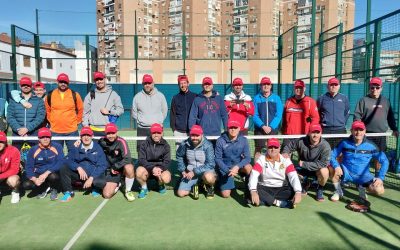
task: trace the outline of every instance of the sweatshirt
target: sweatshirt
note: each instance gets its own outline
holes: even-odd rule
[[[105,137],[102,137],[98,142],[101,147],[102,147],[107,159],[110,166],[113,170],[119,171],[123,170],[124,166],[128,164],[131,164],[132,162],[131,154],[127,143],[123,138],[119,137],[118,136],[116,140],[112,142],[108,141]]]
[[[190,129],[188,125],[188,121],[191,107],[195,98],[198,95],[190,91],[184,92],[180,91],[178,94],[173,97],[171,103],[170,120],[170,124],[172,131],[178,131],[184,133],[188,133]]]
[[[16,175],[19,173],[20,169],[20,153],[18,149],[16,147],[6,144],[4,149],[0,152],[0,180],[5,179],[11,176]]]
[[[164,119],[167,117],[168,109],[167,103],[164,95],[160,92],[155,88],[148,94],[143,90],[135,95],[133,99],[132,108],[132,116],[137,122],[138,127],[145,128],[149,128],[154,123],[163,124]]]
[[[254,101],[255,110],[253,120],[255,127],[260,129],[264,126],[268,126],[272,128],[272,130],[276,130],[279,126],[282,119],[283,107],[281,99],[277,94],[271,93],[267,98],[260,92],[255,96]]]
[[[348,120],[350,113],[350,106],[348,98],[344,95],[338,92],[334,97],[328,92],[318,97],[317,104],[320,116],[320,120],[322,127],[327,128],[331,130],[341,130],[345,129],[347,120]]]

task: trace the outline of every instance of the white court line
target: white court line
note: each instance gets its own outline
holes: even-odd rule
[[[96,209],[76,233],[70,240],[63,249],[64,250],[69,250],[82,234],[92,221],[97,215],[104,206],[109,200],[110,199],[105,199]]]

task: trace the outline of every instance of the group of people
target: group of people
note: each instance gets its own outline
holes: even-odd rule
[[[195,200],[199,198],[199,189],[203,188],[207,198],[214,198],[216,184],[223,198],[228,198],[235,187],[235,178],[242,178],[248,188],[244,197],[253,204],[282,207],[292,207],[301,201],[301,196],[307,193],[312,179],[317,181],[316,200],[324,201],[324,187],[330,177],[336,190],[330,200],[337,201],[343,197],[342,182],[354,182],[358,188],[362,199],[367,200],[366,190],[376,194],[383,194],[383,181],[389,164],[385,155],[386,137],[372,137],[366,140],[365,133],[387,132],[389,126],[396,137],[398,131],[390,103],[381,93],[383,85],[380,78],[375,77],[370,80],[370,93],[358,102],[355,112],[350,137],[338,143],[332,140],[322,138],[322,134],[346,134],[346,123],[349,117],[350,109],[348,98],[340,92],[340,81],[335,78],[329,79],[327,87],[328,91],[317,100],[305,95],[306,86],[302,80],[295,80],[293,94],[283,105],[280,97],[272,91],[272,82],[267,76],[260,79],[260,91],[253,99],[243,91],[243,79],[235,78],[232,83],[232,92],[224,97],[214,90],[212,77],[204,77],[202,81],[202,93],[196,94],[190,91],[188,77],[182,74],[178,77],[179,93],[173,97],[170,107],[170,125],[174,135],[183,139],[176,140],[177,148],[176,156],[177,168],[181,177],[176,193],[180,198],[191,194]],[[38,82],[33,85],[32,80],[24,76],[20,81],[21,91],[13,91],[7,110],[7,118],[14,136],[37,136],[39,143],[31,147],[24,168],[24,175],[20,173],[20,140],[8,146],[6,134],[0,132],[0,182],[5,182],[12,190],[12,203],[19,202],[20,181],[24,189],[33,189],[40,199],[50,194],[50,200],[56,200],[60,191],[64,194],[59,200],[65,202],[70,201],[74,196],[73,184],[79,183],[94,196],[112,197],[124,182],[124,194],[128,201],[136,200],[132,188],[135,177],[140,186],[139,199],[144,199],[149,193],[148,180],[153,179],[157,182],[159,194],[166,194],[166,186],[171,180],[171,152],[170,145],[163,137],[164,129],[162,124],[167,116],[168,108],[165,96],[155,87],[153,77],[145,73],[142,80],[143,89],[133,97],[132,116],[137,122],[137,136],[145,136],[146,140],[137,142],[138,161],[135,167],[126,140],[119,136],[115,122],[124,111],[120,97],[106,82],[104,73],[94,72],[96,88],[88,93],[83,102],[79,94],[70,89],[68,75],[60,74],[57,78],[58,88],[46,94],[42,83]],[[300,135],[295,139],[285,139],[282,144],[276,138],[255,140],[254,165],[251,165],[251,155],[248,141],[245,137],[248,133],[250,117],[254,124],[254,135],[276,135],[280,132],[285,135]],[[79,141],[52,140],[52,136],[79,136]],[[372,175],[369,170],[369,164],[372,159],[376,165],[376,174]],[[298,156],[298,162],[295,166],[290,157],[296,151]],[[69,153],[64,157],[63,148],[65,142]],[[78,134],[78,124],[84,125]],[[93,140],[93,136],[100,136],[100,140]],[[210,136],[215,136],[216,140],[206,139]]]

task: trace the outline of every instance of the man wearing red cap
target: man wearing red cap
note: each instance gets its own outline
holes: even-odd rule
[[[313,178],[317,176],[318,183],[316,195],[316,201],[324,201],[323,189],[329,177],[328,165],[330,160],[331,150],[329,143],[321,137],[322,133],[322,127],[318,124],[312,124],[309,128],[309,133],[304,137],[295,140],[291,140],[289,144],[285,145],[282,151],[282,155],[286,158],[290,158],[290,154],[297,151],[298,157],[299,158],[297,172],[304,177],[303,182],[303,194],[307,194],[307,190],[311,184],[308,180],[309,177]]]
[[[108,163],[103,150],[98,143],[93,141],[93,131],[88,127],[83,127],[80,132],[81,144],[77,147],[74,146],[69,152],[64,166],[61,168],[60,173],[61,180],[64,196],[59,200],[62,202],[69,202],[74,196],[74,192],[72,186],[72,181],[76,181],[80,180],[84,182],[82,187],[85,189],[92,189],[92,196],[96,197],[100,195],[95,188],[92,188],[93,183],[97,181],[98,178],[104,178],[105,170],[107,169]]]
[[[283,107],[281,99],[278,95],[272,92],[272,81],[267,77],[263,77],[260,81],[260,91],[254,98],[254,102],[255,110],[253,118],[254,126],[254,135],[274,135],[278,134],[278,130],[282,119]],[[267,139],[255,139],[255,149],[254,156],[255,162],[261,154],[261,150],[265,145]]]
[[[124,193],[127,200],[131,201],[135,200],[135,197],[132,190],[131,191],[134,181],[134,167],[132,161],[131,154],[127,142],[121,137],[117,135],[118,130],[117,126],[113,123],[108,123],[105,127],[106,136],[101,138],[98,142],[103,149],[108,161],[109,166],[103,179],[93,184],[98,188],[103,190],[103,197],[107,198],[111,198],[115,193],[115,191],[118,187],[121,181],[122,175],[126,176],[125,177],[125,191]]]
[[[20,154],[19,150],[15,147],[7,144],[7,138],[4,132],[0,131],[0,183],[1,185],[5,184],[12,189],[11,196],[11,203],[15,204],[20,201],[19,189],[20,183],[20,178],[18,174],[20,169]]]
[[[215,158],[213,146],[211,142],[207,140],[207,138],[203,136],[203,128],[199,125],[193,125],[190,131],[190,137],[182,142],[176,154],[177,166],[178,171],[182,174],[182,178],[177,191],[177,196],[182,197],[188,196],[192,191],[193,199],[199,199],[199,190],[198,183],[201,178],[205,186],[206,198],[210,199],[214,198],[214,185],[216,180],[215,163]]]
[[[28,153],[27,161],[25,167],[25,173],[27,180],[23,182],[23,186],[24,190],[34,190],[34,193],[37,193],[37,198],[45,198],[50,188],[50,200],[54,201],[57,199],[58,191],[61,191],[59,172],[64,163],[64,156],[63,149],[60,144],[51,141],[52,135],[50,129],[44,127],[44,128],[39,129],[38,134],[39,143],[31,148]]]
[[[217,140],[215,150],[215,160],[219,176],[219,181],[222,197],[229,198],[231,193],[231,190],[235,188],[234,177],[240,175],[248,179],[246,181],[246,185],[252,168],[250,164],[251,159],[249,145],[246,138],[240,134],[241,122],[234,120],[228,120],[228,131],[223,133]]]
[[[120,96],[113,90],[111,85],[107,85],[105,75],[101,72],[95,72],[93,78],[96,86],[95,90],[91,90],[86,96],[84,100],[83,122],[82,122],[83,126],[90,126],[93,131],[95,136],[105,136],[105,126],[110,122],[115,123],[118,117],[124,113],[124,108],[122,104]]]
[[[359,197],[361,201],[368,204],[367,199],[366,188],[371,194],[382,195],[384,191],[383,183],[389,164],[388,160],[384,152],[379,150],[379,148],[365,137],[366,127],[364,123],[360,121],[356,121],[352,123],[351,131],[351,135],[348,139],[344,139],[332,152],[331,159],[331,165],[330,169],[332,181],[335,188],[335,192],[330,199],[333,201],[337,201],[343,197],[343,192],[340,185],[340,182],[351,182],[356,184],[359,191]],[[377,160],[382,166],[379,171],[373,175],[370,171],[370,161],[373,159]],[[341,163],[336,160],[339,155],[343,155]]]
[[[178,75],[178,83],[180,91],[172,98],[170,112],[170,125],[175,137],[187,137],[189,134],[188,118],[189,118],[190,109],[194,100],[197,95],[189,90],[189,81],[187,75]],[[184,140],[175,140],[177,148],[179,147],[179,144]]]
[[[136,94],[133,99],[132,108],[132,117],[136,120],[137,124],[137,136],[146,136],[150,135],[150,128],[152,124],[156,123],[163,124],[168,112],[168,108],[165,96],[160,92],[158,90],[154,85],[153,77],[149,74],[145,74],[142,80],[143,90]],[[140,145],[143,141],[138,141],[137,146],[137,151],[139,152]]]
[[[247,135],[248,131],[249,123],[249,116],[254,116],[254,105],[251,97],[243,92],[243,81],[240,77],[233,79],[232,86],[232,92],[225,96],[224,100],[228,113],[228,118],[234,120],[239,121],[241,125],[240,128],[241,134]]]
[[[334,77],[328,80],[327,88],[328,90],[325,94],[320,96],[317,101],[317,104],[320,116],[320,119],[324,134],[346,134],[346,123],[349,117],[350,113],[350,106],[348,98],[344,94],[339,93],[340,87],[340,81]],[[326,139],[330,144],[332,148],[336,146],[339,140],[332,138]]]
[[[228,116],[224,101],[220,95],[215,91],[213,91],[213,80],[209,77],[204,77],[202,83],[203,90],[194,100],[192,107],[190,111],[189,120],[189,127],[192,127],[194,125],[200,125],[204,131],[204,135],[209,136],[221,136],[221,127],[226,128],[227,124]]]
[[[13,136],[25,136],[36,135],[40,125],[41,125],[45,118],[45,108],[44,103],[42,99],[37,97],[32,94],[32,82],[30,78],[26,77],[22,77],[20,81],[21,93],[20,98],[26,100],[33,106],[28,109],[23,106],[23,104],[19,103],[12,99],[11,98],[8,106],[7,117],[8,122],[13,132]],[[16,147],[20,149],[24,141],[14,141],[13,143]],[[29,144],[33,144],[36,142],[29,142]]]
[[[275,138],[270,138],[266,144],[267,149],[265,157],[259,157],[255,163],[251,172],[248,186],[251,196],[251,203],[256,206],[262,205],[271,206],[276,206],[282,208],[294,208],[296,204],[301,203],[301,191],[302,189],[300,181],[295,168],[290,159],[283,157],[280,153],[280,144],[279,140]]]
[[[306,91],[305,83],[301,80],[296,80],[294,84],[294,94],[292,97],[288,98],[285,104],[283,114],[282,133],[286,135],[294,135],[307,134],[311,125],[320,123],[320,119],[316,102],[313,98],[305,95],[305,89]]]
[[[136,171],[137,179],[141,186],[140,192],[138,196],[139,199],[143,199],[148,195],[147,180],[150,178],[154,178],[158,182],[159,186],[159,190],[160,194],[166,194],[166,188],[165,184],[168,184],[171,180],[171,175],[169,169],[171,158],[170,146],[167,141],[163,137],[163,128],[161,124],[155,123],[150,127],[151,136],[147,136],[145,141],[140,145],[138,156],[138,167]]]
[[[399,135],[395,117],[389,100],[381,94],[383,87],[382,80],[378,77],[373,77],[370,81],[370,91],[368,95],[360,99],[357,104],[354,113],[354,120],[364,122],[366,129],[366,133],[386,133],[389,127],[393,131],[393,135],[397,137]],[[386,136],[378,137],[370,137],[370,140],[374,142],[378,147],[380,151],[385,152],[387,147],[386,142]],[[381,165],[374,159],[375,170],[379,171]]]
[[[82,122],[83,110],[83,103],[80,95],[69,88],[70,81],[68,75],[64,73],[60,73],[57,78],[58,88],[49,92],[45,101],[47,116],[53,136],[78,136],[78,125]],[[64,142],[67,146],[69,152],[74,146],[74,141],[70,140],[54,140],[64,146]]]

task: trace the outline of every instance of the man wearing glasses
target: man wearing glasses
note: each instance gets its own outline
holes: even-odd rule
[[[393,133],[394,136],[398,137],[398,130],[396,122],[392,108],[389,100],[385,97],[381,95],[382,89],[383,88],[382,81],[379,77],[373,77],[370,81],[370,90],[368,95],[360,99],[357,104],[356,108],[354,112],[354,121],[361,121],[365,124],[366,128],[366,133],[382,133],[387,132],[389,126]],[[386,137],[370,137],[369,139],[377,145],[380,151],[386,152]],[[375,169],[378,171],[380,168],[380,163],[374,160]]]
[[[31,108],[26,108],[20,103],[11,98],[8,106],[7,115],[8,113],[7,119],[10,126],[13,132],[12,136],[19,136],[23,137],[33,135],[37,135],[38,130],[45,118],[45,113],[46,115],[44,104],[42,99],[32,94],[32,80],[27,77],[22,77],[20,80],[20,84],[21,92],[20,97],[25,100],[29,102],[32,106]],[[24,141],[17,141],[13,143],[18,149],[20,149]]]
[[[68,75],[64,73],[60,73],[57,78],[58,88],[50,92],[47,96],[45,101],[47,116],[53,136],[78,136],[78,125],[82,122],[83,110],[83,103],[80,95],[74,91],[69,88],[69,83],[70,83]],[[74,140],[62,140],[56,142],[60,143],[63,148],[65,142],[69,152],[74,146]]]

